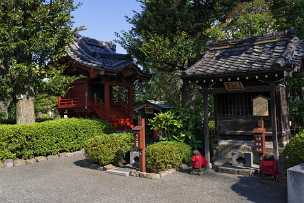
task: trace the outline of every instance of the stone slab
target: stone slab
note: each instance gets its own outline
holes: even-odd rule
[[[139,177],[143,178],[154,179],[160,179],[161,177],[161,175],[156,173],[149,173],[143,172],[139,172]]]
[[[127,176],[125,177],[130,176],[130,171],[126,171],[122,170],[115,168],[117,169],[113,169],[105,171],[105,173],[116,175],[123,176]]]
[[[0,160],[0,168],[4,168],[4,162]]]
[[[49,155],[48,157],[47,155],[47,160],[54,160],[59,158],[59,156],[57,155]]]
[[[20,159],[16,159],[15,161],[14,159],[14,165],[15,167],[22,166],[26,165],[26,164],[25,160]]]
[[[159,173],[161,178],[162,178],[171,174],[175,173],[177,171],[174,169],[170,169],[166,171],[162,171]]]
[[[224,173],[236,175],[251,176],[255,171],[255,169],[237,168],[233,167],[219,166],[215,168],[217,169],[216,170],[221,173]]]
[[[304,163],[299,165],[298,165],[288,169],[287,176],[288,197],[288,203],[303,203],[304,201],[304,197],[303,193],[304,189]]]
[[[47,158],[43,156],[38,156],[40,157],[35,157],[35,159],[37,162],[46,161],[47,159]]]
[[[103,167],[105,168],[103,169],[108,170],[112,170],[116,168],[114,165],[110,164],[107,165]]]
[[[14,161],[12,159],[8,159],[4,161],[4,167],[7,168],[13,168],[14,166]]]
[[[25,160],[25,162],[28,166],[29,165],[33,164],[37,162],[35,158],[31,158],[33,159],[29,159]]]

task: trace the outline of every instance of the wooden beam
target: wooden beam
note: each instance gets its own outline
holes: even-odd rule
[[[209,94],[213,94],[230,93],[239,93],[250,92],[248,93],[253,92],[270,92],[271,90],[272,89],[268,86],[262,85],[264,86],[255,86],[245,87],[245,88],[241,90],[227,91],[226,89],[222,88],[210,88],[207,90]]]
[[[276,97],[276,91],[277,87],[274,85],[272,85],[271,96],[271,110],[272,130],[273,148],[274,158],[277,160],[279,160],[278,140],[277,117]]]
[[[203,92],[204,110],[204,118],[203,122],[204,134],[204,146],[205,158],[207,159],[209,166],[211,165],[210,161],[210,157],[209,136],[209,129],[208,124],[209,120],[208,109],[208,93],[207,89],[204,89]]]

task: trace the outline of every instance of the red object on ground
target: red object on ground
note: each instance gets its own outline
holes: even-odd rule
[[[277,161],[275,160],[261,160],[260,165],[260,170],[262,174],[274,176],[274,177],[278,176],[279,172],[278,173]]]
[[[192,158],[192,166],[194,169],[198,169],[207,167],[208,163],[208,161],[201,155],[193,155]]]

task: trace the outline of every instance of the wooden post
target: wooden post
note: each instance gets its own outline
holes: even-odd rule
[[[139,141],[139,148],[140,158],[139,156],[140,160],[140,171],[142,172],[146,172],[146,161],[145,156],[146,158],[145,140],[145,118],[141,117],[140,120],[140,124]]]
[[[273,147],[273,151],[275,160],[279,160],[278,140],[277,120],[277,115],[276,98],[276,86],[274,85],[272,86],[271,95],[271,106],[272,120],[272,131]]]
[[[210,156],[209,139],[209,129],[208,124],[209,120],[208,116],[208,93],[207,89],[204,89],[203,95],[204,107],[204,119],[203,123],[204,133],[204,147],[205,157],[207,160],[210,167],[211,165],[210,160]]]
[[[106,80],[104,80],[104,105],[105,113],[108,114],[110,113],[110,105],[111,101],[110,96],[110,81]]]

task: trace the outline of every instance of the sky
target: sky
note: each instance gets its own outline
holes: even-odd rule
[[[77,27],[81,26],[85,26],[87,30],[81,32],[81,36],[82,35],[89,37],[94,38],[101,41],[113,41],[116,37],[114,32],[120,32],[124,30],[126,31],[130,29],[130,24],[126,22],[125,16],[132,16],[134,10],[139,12],[140,8],[140,4],[135,0],[78,0],[75,2],[80,2],[81,6],[73,12],[74,20],[74,26]],[[126,53],[126,51],[117,43],[117,53]]]

